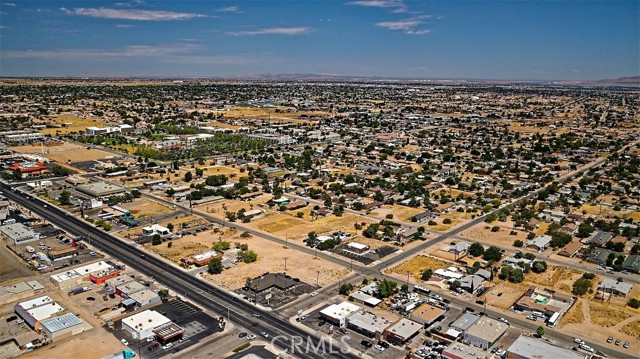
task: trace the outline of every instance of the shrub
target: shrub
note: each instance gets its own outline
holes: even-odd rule
[[[590,280],[595,278],[595,275],[596,274],[587,272],[583,274],[583,278]]]
[[[452,222],[453,221],[449,218],[445,218],[443,221],[443,224],[451,224]]]
[[[580,278],[574,282],[573,286],[572,293],[578,296],[580,296],[586,294],[591,288],[592,282],[588,279],[584,278]]]
[[[520,248],[524,246],[524,242],[521,240],[515,240],[513,244],[514,247]]]
[[[500,227],[498,226],[494,226],[491,228],[491,232],[498,232],[500,229]]]
[[[631,308],[638,309],[640,308],[640,300],[636,298],[631,298],[627,304],[627,305],[631,307]]]

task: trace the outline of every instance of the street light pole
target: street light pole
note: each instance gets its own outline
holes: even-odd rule
[[[319,276],[320,271],[318,269],[317,273],[316,282],[316,286],[318,286]]]

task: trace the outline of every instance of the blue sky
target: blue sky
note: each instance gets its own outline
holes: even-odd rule
[[[0,76],[243,76],[270,73],[315,73],[344,75],[447,79],[523,79],[560,80],[613,78],[640,74],[640,1],[404,1],[400,0],[206,1],[32,1],[0,0]]]

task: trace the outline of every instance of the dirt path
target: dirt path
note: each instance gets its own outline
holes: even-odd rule
[[[590,311],[590,307],[588,301],[584,301],[583,299],[582,304],[582,308],[584,319],[584,323],[591,323]]]

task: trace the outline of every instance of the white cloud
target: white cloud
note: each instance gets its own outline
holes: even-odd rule
[[[308,27],[280,27],[278,28],[267,28],[251,31],[228,32],[227,34],[238,36],[243,36],[266,35],[286,35],[290,36],[297,35],[305,35],[311,33],[312,29]]]
[[[14,7],[17,5],[14,3],[0,3],[3,6],[7,6]]]
[[[225,7],[219,8],[216,10],[219,12],[238,12],[239,10],[240,9],[236,6],[227,6],[229,7]]]
[[[128,24],[116,24],[115,27],[120,28],[130,28],[134,27],[134,25]]]
[[[151,10],[129,9],[96,8],[77,8],[71,9],[61,8],[59,9],[70,15],[88,16],[90,17],[108,19],[134,20],[145,21],[161,21],[186,20],[194,18],[205,17],[206,15],[201,14]]]
[[[348,4],[357,6],[370,7],[384,8],[388,9],[392,9],[392,12],[396,13],[400,13],[407,12],[408,10],[406,5],[403,1],[399,0],[359,0],[353,1],[348,3]]]
[[[65,49],[43,50],[28,50],[24,51],[20,50],[14,51],[10,50],[2,52],[2,58],[34,58],[57,59],[72,59],[121,58],[150,57],[177,55],[193,53],[202,49],[201,46],[193,44],[162,44],[160,45],[132,45],[123,47],[119,49],[108,50],[106,49]]]
[[[419,26],[424,24],[423,18],[424,19],[432,17],[428,15],[424,15],[422,16],[394,21],[390,21],[380,22],[376,23],[376,26],[388,29],[394,31],[401,31],[406,34],[413,35],[422,35],[430,33],[432,31],[429,29],[417,29]]]

